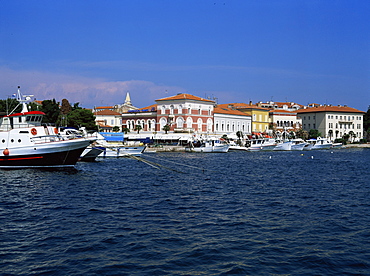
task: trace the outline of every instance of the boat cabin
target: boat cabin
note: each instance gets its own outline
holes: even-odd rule
[[[0,131],[8,131],[12,129],[30,127],[41,126],[42,118],[42,117],[46,114],[40,111],[29,111],[31,112],[17,113],[9,115],[0,115]]]

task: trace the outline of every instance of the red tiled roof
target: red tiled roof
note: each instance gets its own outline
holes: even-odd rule
[[[120,113],[110,110],[108,110],[104,109],[106,110],[103,110],[95,112],[94,111],[94,115],[121,115]]]
[[[256,105],[243,103],[229,103],[231,104],[227,104],[233,106],[233,108],[238,109],[255,109],[264,110],[268,111],[269,109],[261,107]]]
[[[139,110],[143,110],[156,111],[157,109],[157,104],[155,104],[142,108],[137,109]],[[155,108],[154,109],[154,110],[151,109]]]
[[[214,108],[214,113],[225,114],[235,115],[248,116],[250,117],[251,116],[247,114],[238,110],[232,109],[228,107],[228,104],[221,104]]]
[[[354,108],[353,108],[345,106],[321,106],[317,107],[314,107],[310,108],[302,109],[297,110],[297,113],[307,113],[326,112],[337,112],[356,113],[367,113]]]
[[[270,110],[269,113],[284,113],[291,114],[295,114],[298,112],[296,111],[291,111],[279,109],[273,109],[275,110]]]
[[[173,96],[156,100],[157,101],[163,101],[180,100],[191,100],[202,101],[214,103],[214,101],[198,97],[190,94],[183,93]]]

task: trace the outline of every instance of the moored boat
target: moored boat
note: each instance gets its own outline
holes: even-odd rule
[[[304,141],[304,140],[300,138],[295,138],[297,139],[292,139],[291,142],[292,142],[291,149],[293,151],[300,151],[304,149],[304,148],[308,143]]]
[[[103,147],[104,149],[98,157],[125,157],[131,155],[138,156],[142,154],[145,150],[146,146],[141,143],[131,144],[133,145],[124,144],[124,134],[120,132],[101,132],[97,133],[96,132],[97,138],[96,144]]]
[[[275,139],[273,138],[264,138],[262,144],[262,150],[265,151],[269,151],[274,150],[274,149],[277,145],[277,143]]]
[[[84,149],[95,139],[89,139],[82,137],[78,139],[66,139],[59,134],[57,129],[51,126],[42,125],[42,119],[45,113],[38,111],[29,111],[26,103],[30,100],[30,96],[23,96],[20,91],[20,87],[18,87],[17,99],[22,105],[22,111],[19,113],[12,113],[0,116],[0,168],[26,168],[49,167],[74,167]]]
[[[289,151],[291,150],[292,142],[290,141],[286,141],[278,143],[274,149],[272,150],[277,151]]]
[[[331,142],[326,138],[319,137],[316,139],[310,139],[305,142],[307,142],[312,145],[311,150],[326,149],[328,149],[332,147],[333,143]]]
[[[248,146],[247,144],[248,151],[261,151],[262,149],[263,139],[257,138],[253,138],[255,139],[252,139],[248,141],[247,142]]]
[[[230,145],[221,141],[217,140],[205,140],[201,141],[189,142],[189,144],[185,149],[186,152],[192,152],[211,153],[224,153],[228,152]]]

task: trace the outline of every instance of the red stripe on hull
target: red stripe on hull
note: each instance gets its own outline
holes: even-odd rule
[[[71,166],[75,165],[84,149],[85,148],[81,148],[73,150],[62,152],[58,152],[46,154],[39,155],[23,156],[0,156],[0,168],[15,168],[19,167],[23,168],[28,167],[32,168],[33,167],[56,167],[61,166],[59,167]]]

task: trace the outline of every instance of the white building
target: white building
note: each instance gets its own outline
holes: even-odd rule
[[[281,132],[285,131],[289,132],[293,131],[297,131],[301,128],[302,122],[301,118],[297,116],[297,111],[291,111],[279,109],[274,109],[276,110],[270,110],[269,112],[270,122],[272,123],[273,129],[273,130]]]
[[[302,126],[303,130],[309,131],[312,129],[316,129],[320,132],[322,136],[332,139],[341,138],[346,134],[350,134],[352,133],[356,136],[351,138],[355,141],[363,138],[363,117],[365,112],[345,106],[336,106],[327,105],[323,106],[319,106],[310,108],[301,109],[297,111],[302,120]]]
[[[226,134],[230,138],[237,138],[236,132],[241,131],[245,135],[250,135],[252,126],[252,120],[251,116],[243,112],[237,110],[227,104],[221,104],[214,108],[214,133],[217,135],[221,135]]]
[[[96,124],[99,126],[99,130],[102,131],[106,131],[111,132],[115,126],[119,127],[119,128],[121,132],[122,122],[122,117],[120,113],[111,110],[105,109],[107,110],[96,111],[94,112]]]

